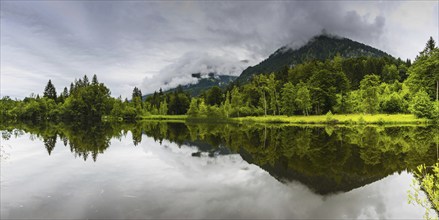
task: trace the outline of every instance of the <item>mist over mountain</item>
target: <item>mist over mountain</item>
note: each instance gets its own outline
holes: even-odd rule
[[[389,54],[373,47],[342,37],[327,34],[323,34],[311,38],[305,45],[298,47],[295,45],[287,45],[282,47],[277,50],[266,59],[257,65],[249,67],[243,71],[241,75],[237,79],[238,82],[243,83],[248,82],[254,74],[277,72],[286,66],[291,67],[306,61],[315,60],[322,60],[331,59],[338,54],[344,58],[361,57],[392,57]]]
[[[241,74],[237,77],[229,72],[224,73],[212,71],[213,69],[206,69],[202,61],[208,60],[206,58],[196,60],[182,59],[189,63],[184,64],[179,61],[177,64],[171,64],[172,71],[176,71],[176,66],[181,67],[185,70],[195,70],[198,68],[204,69],[201,72],[193,74],[185,74],[185,80],[180,81],[183,83],[176,85],[177,79],[173,79],[171,87],[166,87],[164,91],[174,91],[178,85],[182,86],[183,91],[189,92],[192,96],[199,96],[203,91],[215,86],[219,86],[223,88],[235,80],[240,84],[248,82],[254,75],[281,71],[284,67],[291,67],[304,62],[312,60],[322,60],[331,59],[338,54],[344,58],[363,57],[385,57],[394,58],[385,52],[362,43],[351,40],[347,38],[325,33],[309,38],[307,42],[300,44],[296,43],[292,44],[288,44],[278,49],[265,60],[254,66],[250,66],[243,70]],[[223,66],[236,66],[237,62],[241,67],[247,63],[246,61],[235,62],[228,64],[222,58],[220,60]],[[236,71],[236,68],[227,68]],[[209,60],[213,63],[213,59]],[[197,64],[201,66],[197,68]]]

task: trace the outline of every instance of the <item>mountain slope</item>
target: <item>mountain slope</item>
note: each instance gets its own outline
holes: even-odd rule
[[[214,86],[219,86],[220,88],[224,88],[232,82],[237,78],[236,76],[224,75],[216,75],[212,73],[206,78],[201,78],[200,74],[192,74],[192,77],[197,78],[199,79],[197,83],[193,84],[190,84],[181,86],[184,92],[185,92],[189,93],[192,97],[197,96],[198,96],[203,92],[209,89]],[[169,93],[174,91],[178,88],[174,88],[164,91],[164,93]],[[149,94],[142,97],[145,98],[149,96],[153,94]]]
[[[237,79],[238,82],[243,83],[247,82],[251,79],[253,75],[264,73],[277,72],[286,66],[293,66],[301,63],[305,61],[317,59],[318,60],[324,60],[333,58],[337,54],[341,54],[339,55],[346,58],[355,57],[385,57],[383,56],[391,57],[390,55],[382,51],[367,45],[345,38],[336,37],[327,35],[320,35],[315,37],[314,37],[305,45],[297,49],[292,49],[286,46],[281,48],[276,51],[265,60],[255,66],[249,67],[243,71],[241,75]]]

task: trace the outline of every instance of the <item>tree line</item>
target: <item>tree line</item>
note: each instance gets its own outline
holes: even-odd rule
[[[139,88],[135,87],[130,100],[112,97],[109,89],[103,83],[99,83],[95,74],[90,82],[87,75],[71,83],[69,88],[65,87],[59,95],[50,79],[42,96],[32,95],[21,100],[14,100],[6,96],[0,100],[1,118],[7,120],[30,120],[34,121],[49,120],[55,121],[68,120],[95,121],[100,119],[130,121],[145,115],[187,115],[191,118],[222,118],[248,116],[287,115],[318,115],[330,112],[339,114],[358,113],[374,114],[379,113],[413,113],[418,117],[439,118],[439,50],[431,37],[425,47],[416,58],[414,62],[388,57],[366,57],[344,58],[339,55],[325,61],[312,60],[293,66],[286,67],[275,73],[254,75],[250,82],[242,85],[237,82],[231,84],[224,90],[216,86],[206,91],[197,97],[192,97],[180,87],[169,93],[164,93],[161,89],[145,98]]]
[[[322,62],[317,60],[309,61],[290,67],[286,67],[281,71],[275,73],[254,75],[249,83],[242,85],[236,83],[228,87],[224,92],[217,87],[213,87],[198,98],[192,98],[188,115],[194,117],[204,117],[215,116],[230,117],[266,115],[308,115],[312,114],[317,115],[325,114],[329,112],[338,114],[359,113],[373,114],[378,113],[414,113],[417,117],[434,118],[439,118],[439,103],[438,99],[439,77],[439,50],[436,46],[434,41],[431,37],[412,65],[410,60],[404,61],[387,57],[368,57],[346,58],[338,56]]]

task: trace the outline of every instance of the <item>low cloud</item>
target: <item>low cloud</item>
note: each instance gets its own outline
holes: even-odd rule
[[[142,86],[144,92],[149,93],[159,90],[161,88],[165,90],[181,85],[195,83],[199,80],[191,75],[195,73],[200,73],[201,77],[207,77],[209,73],[215,73],[215,75],[227,75],[238,76],[248,65],[245,60],[238,60],[233,57],[213,55],[205,52],[197,53],[199,52],[188,52],[159,71],[158,75],[148,76],[143,79]]]

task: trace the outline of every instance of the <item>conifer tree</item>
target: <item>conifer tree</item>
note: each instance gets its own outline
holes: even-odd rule
[[[51,81],[52,80],[49,80],[45,88],[43,97],[46,97],[53,100],[56,100],[57,96],[55,87],[54,86]]]

